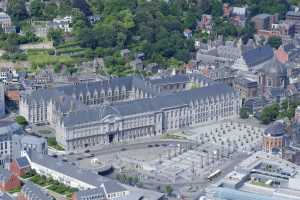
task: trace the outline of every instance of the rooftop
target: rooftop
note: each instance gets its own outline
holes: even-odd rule
[[[29,181],[28,180],[22,188],[21,192],[26,194],[27,197],[32,200],[52,200],[54,199],[45,192],[37,186],[31,182]]]
[[[252,49],[243,53],[243,55],[242,55],[247,65],[251,67],[262,63],[274,57],[273,49],[269,46],[263,46],[258,48]]]
[[[283,136],[286,132],[284,125],[280,122],[275,122],[273,123],[267,127],[267,128],[264,133],[266,135],[276,137]]]
[[[167,95],[163,96],[159,96],[149,99],[142,99],[136,100],[129,102],[124,102],[116,104],[112,106],[104,106],[106,105],[97,106],[87,109],[72,112],[67,116],[63,119],[64,126],[68,127],[77,125],[81,123],[90,123],[94,121],[98,121],[106,118],[110,116],[114,116],[116,117],[134,115],[140,113],[144,113],[148,112],[151,113],[160,111],[162,109],[181,106],[189,105],[190,102],[199,99],[205,101],[211,101],[211,97],[220,96],[218,97],[236,94],[231,87],[224,84],[215,84],[206,87],[194,89],[189,90],[178,93],[174,93]]]
[[[0,181],[1,183],[6,182],[10,179],[12,175],[8,170],[4,169],[1,169],[0,167]]]

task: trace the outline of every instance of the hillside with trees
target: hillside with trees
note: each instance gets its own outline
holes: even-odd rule
[[[49,21],[57,17],[72,16],[72,32],[66,36],[61,30],[50,30],[46,39],[53,41],[56,48],[63,47],[55,52],[72,53],[71,57],[77,56],[73,64],[84,59],[90,59],[96,57],[104,58],[107,73],[118,76],[122,76],[133,72],[127,62],[138,53],[144,53],[144,63],[156,63],[164,67],[178,67],[187,62],[192,58],[194,51],[194,37],[201,38],[205,41],[218,35],[223,35],[225,39],[242,38],[244,42],[253,37],[255,30],[252,23],[248,19],[244,28],[233,25],[231,21],[223,17],[222,3],[229,3],[235,6],[248,6],[252,16],[258,13],[279,13],[281,18],[291,5],[285,0],[222,0],[172,0],[168,1],[162,0],[72,0],[54,1],[31,0],[26,6],[26,0],[9,0],[7,10],[18,30],[21,30],[24,34],[20,36],[5,34],[1,35],[2,40],[1,47],[11,52],[6,58],[28,59],[34,57],[15,50],[18,44],[42,41],[32,34],[31,21]],[[197,29],[197,24],[203,14],[212,14],[214,23],[213,33],[208,36]],[[119,52],[123,49],[129,49],[131,53],[127,59],[121,57]],[[193,38],[186,38],[183,33],[187,29],[193,30]],[[94,23],[89,22],[89,16],[98,16],[100,20]],[[278,41],[273,40],[269,42],[278,47]],[[48,58],[53,52],[44,52]]]

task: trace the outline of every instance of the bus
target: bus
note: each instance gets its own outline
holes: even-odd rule
[[[222,171],[219,169],[210,174],[207,178],[210,182],[211,181],[215,178],[220,175]]]

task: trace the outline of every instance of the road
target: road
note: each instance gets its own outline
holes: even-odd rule
[[[157,139],[159,140],[142,141],[138,143],[122,144],[115,144],[104,146],[103,148],[99,149],[90,149],[88,153],[83,152],[71,153],[65,155],[61,155],[58,157],[62,157],[70,161],[74,161],[78,160],[79,156],[81,158],[85,158],[92,154],[96,156],[99,155],[105,155],[119,152],[129,150],[134,150],[139,149],[148,148],[149,145],[160,145],[158,146],[165,145],[175,145],[179,144],[184,146],[185,145],[197,144],[193,141],[183,140],[179,140],[163,139],[165,140]]]

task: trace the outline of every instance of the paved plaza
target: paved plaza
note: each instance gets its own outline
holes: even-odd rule
[[[245,123],[229,122],[225,122],[223,123],[213,124],[201,127],[197,127],[186,129],[178,134],[190,140],[196,141],[197,145],[178,145],[170,147],[161,151],[155,150],[149,156],[147,153],[139,152],[139,156],[133,156],[128,154],[128,152],[119,157],[123,165],[138,168],[139,172],[144,174],[145,176],[154,178],[158,181],[168,181],[173,183],[184,182],[188,182],[205,178],[210,174],[216,170],[225,168],[233,163],[238,162],[236,158],[243,154],[249,154],[260,149],[264,128],[251,125]]]
[[[232,148],[236,151],[249,153],[260,149],[261,145],[264,128],[251,125],[244,123],[228,122],[223,123],[219,123],[213,124],[206,126],[188,129],[184,131],[184,135],[189,139],[196,141],[201,144],[208,144],[220,146],[226,148]]]

